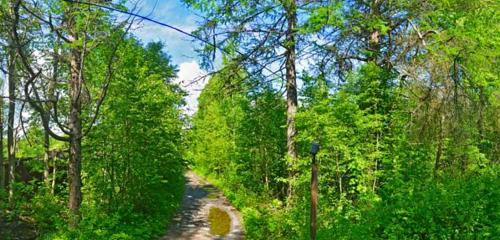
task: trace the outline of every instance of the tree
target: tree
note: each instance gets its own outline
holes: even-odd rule
[[[17,73],[16,60],[17,56],[14,51],[16,51],[10,46],[8,57],[8,82],[9,102],[8,106],[7,129],[7,146],[8,150],[9,174],[9,199],[12,200],[14,192],[13,185],[15,181],[15,142],[14,129],[15,107],[15,94],[17,81],[16,79]]]
[[[185,2],[196,9],[200,10],[206,15],[206,20],[196,33],[200,37],[207,43],[202,50],[204,54],[203,63],[208,66],[210,61],[215,57],[217,49],[221,49],[225,53],[235,53],[232,62],[249,72],[248,76],[255,80],[257,84],[262,84],[270,81],[283,79],[286,87],[287,121],[287,156],[289,160],[289,182],[288,197],[292,198],[293,188],[293,182],[296,172],[297,156],[295,118],[298,103],[297,96],[296,49],[300,46],[298,42],[297,15],[297,4],[295,0],[272,1],[252,1],[186,0]]]
[[[15,23],[12,27],[13,37],[22,66],[28,74],[24,87],[24,92],[31,107],[39,113],[45,130],[56,140],[70,142],[69,175],[69,198],[68,207],[73,215],[70,225],[75,227],[78,223],[80,205],[82,200],[81,187],[81,140],[93,126],[98,115],[100,106],[104,100],[113,72],[113,64],[117,47],[127,32],[123,30],[124,21],[115,26],[107,11],[99,10],[94,10],[76,5],[70,2],[60,1],[30,5],[21,1],[14,1],[12,6]],[[19,37],[22,27],[19,21],[21,16],[34,18],[50,32],[41,38],[48,39],[57,39],[61,41],[51,41],[54,45],[62,44],[57,48],[49,47],[45,49],[39,47],[37,51],[45,54],[52,55],[52,61],[65,67],[54,67],[51,72],[39,67],[36,62],[31,61],[34,52],[21,47],[33,44],[32,39],[23,40]],[[106,69],[107,73],[101,82],[86,79],[86,60],[92,56],[92,49],[104,44],[111,44],[107,55],[108,65]],[[61,77],[67,76],[67,86],[62,85],[60,89],[47,91],[39,91],[44,88],[52,81],[44,81],[45,76],[52,76],[47,78],[62,81]],[[90,104],[91,84],[101,85],[95,105]],[[93,112],[93,117],[87,119],[82,117],[83,106],[84,102]],[[52,128],[53,122],[64,135],[57,134]],[[63,112],[58,109],[62,105],[67,108],[67,112]],[[21,15],[20,9],[24,10],[26,15]],[[50,52],[54,49],[60,49],[60,52]],[[56,97],[49,96],[48,93],[55,93]],[[62,113],[66,113],[64,117],[57,116]],[[66,71],[63,75],[59,70]],[[61,94],[66,96],[59,98]]]
[[[83,204],[91,209],[87,214],[93,217],[93,221],[97,220],[111,223],[109,238],[118,231],[113,228],[113,220],[108,219],[111,214],[124,226],[119,229],[125,232],[133,239],[152,238],[151,232],[163,229],[166,222],[178,206],[182,191],[183,181],[182,174],[184,165],[183,152],[183,125],[181,109],[184,93],[173,80],[177,72],[168,55],[163,52],[163,45],[159,43],[151,43],[144,46],[137,40],[131,37],[126,39],[117,51],[116,67],[121,70],[115,74],[115,78],[110,84],[108,95],[101,108],[98,124],[83,142],[83,170],[85,187],[83,191],[86,197]],[[100,58],[90,58],[87,78],[104,78],[107,60]],[[93,232],[85,238],[107,238]],[[108,50],[102,48],[93,50],[103,53]]]
[[[453,217],[446,214],[455,209],[456,197],[491,206],[490,198],[475,197],[476,193],[485,190],[479,182],[488,183],[497,178],[498,140],[498,122],[494,116],[498,114],[498,72],[495,64],[498,54],[497,26],[496,5],[491,1],[346,1],[317,1],[298,4],[299,20],[296,34],[298,49],[311,59],[308,71],[301,76],[303,84],[297,118],[297,152],[307,153],[311,141],[320,141],[322,148],[318,156],[320,163],[320,226],[318,236],[327,239],[374,237],[383,238],[413,236],[424,238],[443,236],[463,238],[477,234],[491,235],[491,218],[487,216],[463,221],[462,211]],[[250,106],[231,99],[241,99],[225,92],[225,98],[214,88],[215,82],[223,86],[245,86],[245,81],[230,82],[228,73],[211,78],[200,99],[200,108],[193,121],[193,145],[195,165],[229,183],[223,184],[229,193],[247,212],[248,228],[257,235],[290,238],[300,238],[307,235],[301,227],[308,225],[304,216],[308,184],[308,156],[299,154],[295,187],[296,202],[288,207],[286,213],[276,211],[276,202],[268,199],[257,201],[248,196],[261,193],[259,188],[246,188],[248,171],[255,178],[260,178],[259,156],[253,152],[260,141],[255,137],[260,130],[254,120],[259,115],[252,111],[255,103],[247,96],[243,102],[250,101]],[[287,25],[286,12],[277,1],[187,1],[208,15],[198,34],[211,43],[204,50],[211,53],[216,49],[234,50],[237,54],[232,60],[245,66],[252,84],[273,75],[259,64],[267,65],[275,52],[275,46],[258,45],[286,39],[286,34],[279,35],[275,29],[285,29]],[[453,233],[454,229],[463,229],[468,223],[479,228]],[[451,222],[434,221],[441,215],[458,220]],[[255,48],[258,53],[269,50],[256,58],[247,57]],[[286,50],[282,48],[282,64],[286,67]],[[267,24],[280,21],[283,25],[273,28]],[[414,228],[430,223],[426,229],[437,229],[431,231]],[[459,190],[459,195],[447,194],[449,189]],[[215,55],[205,54],[205,62]],[[280,169],[274,169],[273,174],[280,174]],[[219,73],[230,67],[226,64]],[[485,212],[478,210],[477,214],[482,216]],[[385,222],[391,223],[391,227],[385,227]],[[313,44],[301,48],[304,43]],[[217,92],[215,98],[209,92]],[[280,226],[289,232],[283,233]],[[302,55],[297,59],[308,59]]]
[[[272,84],[253,87],[250,79],[245,78],[247,73],[241,69],[233,69],[226,67],[222,71],[212,76],[199,97],[199,107],[191,122],[192,126],[189,132],[189,149],[187,156],[192,162],[194,168],[218,178],[223,179],[224,186],[243,192],[251,192],[263,198],[274,198],[280,201],[287,197],[287,185],[282,182],[288,176],[287,165],[283,158],[287,151],[286,142],[286,129],[285,100],[272,88]],[[229,66],[229,62],[224,63]]]
[[[16,161],[15,149],[16,141],[15,123],[16,107],[17,95],[16,91],[19,84],[20,75],[19,60],[16,50],[15,36],[13,31],[13,26],[18,24],[19,19],[15,18],[15,11],[17,11],[14,2],[10,2],[7,4],[2,4],[2,8],[0,10],[2,11],[1,16],[5,24],[3,27],[6,32],[4,36],[7,68],[6,73],[8,81],[7,87],[8,91],[8,103],[7,126],[7,147],[8,171],[9,201],[12,202],[14,195],[15,169]]]

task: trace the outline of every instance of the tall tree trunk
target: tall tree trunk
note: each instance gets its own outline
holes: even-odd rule
[[[480,86],[479,89],[479,105],[478,114],[479,114],[477,122],[477,126],[478,130],[479,138],[480,141],[484,139],[485,135],[484,137],[484,111],[486,107],[486,103],[487,103],[485,91],[483,86]]]
[[[54,49],[53,70],[53,76],[49,82],[47,94],[51,102],[47,107],[47,112],[50,112],[54,106],[54,103],[56,100],[54,93],[54,91],[58,76],[59,63],[59,59],[57,55],[59,51],[56,43]],[[44,161],[44,181],[48,190],[50,186],[49,172],[50,170],[49,162],[50,160],[49,152],[50,154],[50,135],[48,130],[44,130],[44,148],[45,152]],[[54,192],[54,185],[51,189],[52,195]],[[54,164],[53,168],[55,173],[55,160],[54,159]],[[53,185],[55,184],[55,180],[53,180]],[[55,179],[55,174],[52,178]],[[56,159],[54,155],[53,158]],[[59,39],[56,40],[59,42]]]
[[[8,119],[8,127],[7,134],[8,150],[9,172],[9,201],[13,201],[12,200],[14,193],[13,184],[15,181],[15,153],[14,130],[15,106],[15,100],[16,78],[16,55],[13,47],[9,50],[8,71],[8,92],[9,96]]]
[[[296,142],[295,137],[297,132],[296,131],[295,121],[298,103],[297,96],[296,71],[296,42],[295,35],[297,19],[296,6],[295,0],[285,0],[284,5],[288,24],[287,28],[285,49],[286,61],[285,68],[286,66],[286,87],[287,95],[286,93],[287,107],[287,154],[289,158],[289,178],[290,182],[288,188],[288,197],[290,198],[293,194],[293,180],[296,174],[295,167],[297,156]]]
[[[5,175],[6,175],[4,162],[3,147],[3,134],[4,124],[3,110],[4,102],[3,98],[0,98],[0,188],[4,188],[5,186]]]
[[[70,221],[70,227],[74,228],[78,226],[80,212],[79,212],[82,199],[81,186],[81,147],[82,129],[80,116],[81,110],[81,100],[80,96],[82,85],[81,53],[80,50],[73,50],[71,55],[70,66],[71,75],[70,86],[70,93],[71,101],[69,121],[69,127],[71,132],[70,149],[69,170],[68,174],[69,178],[69,201],[68,206],[73,216]]]
[[[443,124],[444,122],[444,115],[441,115],[439,121],[439,125],[438,142],[435,159],[434,168],[434,173],[433,171],[434,177],[437,177],[439,169],[441,165],[442,150],[444,138]]]
[[[55,193],[55,187],[57,176],[57,160],[58,156],[57,155],[53,157],[53,166],[52,177],[51,194],[54,195]]]
[[[368,61],[376,61],[378,57],[380,54],[380,33],[379,29],[374,29],[370,34],[368,41],[368,46],[370,54],[368,57]],[[380,16],[380,7],[381,1],[379,0],[374,0],[372,3],[371,9],[371,13],[375,18],[379,18]],[[376,62],[378,66],[380,63]]]
[[[49,133],[46,131],[44,131],[44,170],[43,174],[44,178],[44,183],[47,189],[50,187],[49,170],[49,158],[50,144]]]

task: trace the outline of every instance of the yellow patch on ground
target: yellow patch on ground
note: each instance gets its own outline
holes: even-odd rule
[[[231,219],[227,212],[219,208],[214,207],[210,208],[208,218],[210,225],[210,233],[213,235],[219,236],[223,236],[227,235],[230,231],[231,221]]]

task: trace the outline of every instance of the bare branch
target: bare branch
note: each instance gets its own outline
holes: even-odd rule
[[[40,113],[44,129],[54,138],[61,141],[69,141],[70,138],[58,135],[59,134],[54,133],[50,127],[49,120],[50,122],[49,116],[40,104],[40,101],[34,100],[30,97],[31,93],[29,89],[30,85],[32,85],[36,78],[38,78],[41,73],[41,70],[35,71],[30,64],[27,59],[28,59],[25,55],[22,48],[20,39],[18,34],[19,14],[19,10],[21,3],[20,1],[16,1],[13,5],[13,10],[14,16],[12,28],[12,40],[14,45],[21,60],[21,62],[27,72],[28,72],[29,76],[24,88],[25,95],[31,107]],[[36,91],[36,89],[33,85],[33,91],[35,92],[37,99],[40,99]]]

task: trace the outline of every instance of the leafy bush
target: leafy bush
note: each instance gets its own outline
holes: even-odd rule
[[[322,229],[320,235],[321,239],[444,239],[493,239],[499,235],[500,221],[500,175],[493,173],[480,176],[471,175],[465,178],[457,179],[449,177],[440,181],[422,182],[415,182],[400,186],[400,191],[384,197],[383,200],[371,207],[364,206],[361,212],[361,219],[357,221],[348,221],[340,215],[332,216],[337,221],[327,229]],[[417,186],[412,184],[422,184]]]

